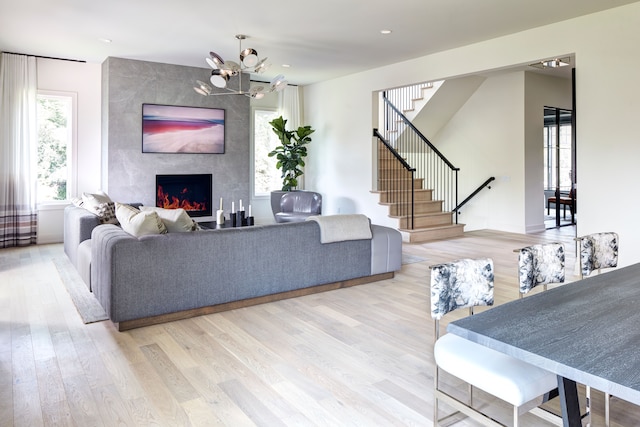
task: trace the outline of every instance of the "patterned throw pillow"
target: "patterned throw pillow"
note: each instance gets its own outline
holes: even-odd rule
[[[106,193],[102,192],[96,193],[83,193],[82,198],[82,207],[88,211],[98,216],[101,224],[108,223],[117,224],[118,222],[115,216],[115,206],[113,202]]]
[[[95,213],[99,218],[101,224],[118,224],[118,222],[115,211],[115,202],[108,202],[106,203],[102,203],[98,205],[95,209]]]
[[[84,202],[83,202],[82,198],[76,197],[72,197],[70,200],[73,205],[77,207],[83,207]]]

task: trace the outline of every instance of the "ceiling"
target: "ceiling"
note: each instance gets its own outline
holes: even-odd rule
[[[178,1],[174,0],[119,0],[101,1],[79,0],[0,0],[0,51],[102,63],[109,56],[189,66],[206,67],[204,59],[213,50],[225,59],[237,60],[239,49],[235,34],[249,35],[242,47],[254,47],[262,57],[267,56],[272,66],[263,76],[267,80],[278,74],[285,74],[289,83],[303,85],[389,64],[631,3],[638,0],[418,0],[341,0],[305,1],[279,0],[238,2],[207,0]],[[388,36],[380,34],[383,29],[393,30]]]

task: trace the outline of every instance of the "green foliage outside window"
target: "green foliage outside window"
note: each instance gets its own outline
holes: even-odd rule
[[[37,151],[38,173],[38,200],[67,200],[67,147],[69,143],[69,130],[70,100],[60,97],[38,96],[38,137],[39,141]]]

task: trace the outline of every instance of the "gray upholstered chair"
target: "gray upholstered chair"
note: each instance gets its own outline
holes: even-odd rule
[[[281,197],[280,204],[280,212],[275,214],[276,222],[280,223],[305,221],[307,217],[315,215],[321,215],[322,211],[322,197],[319,193],[307,191],[294,191],[286,193]]]
[[[434,426],[439,426],[438,402],[441,401],[484,425],[495,426],[502,426],[473,406],[473,387],[477,387],[498,398],[513,405],[513,425],[517,426],[520,415],[529,411],[547,420],[561,425],[558,417],[538,408],[557,387],[556,375],[505,354],[450,333],[439,337],[439,320],[446,314],[456,309],[468,307],[471,315],[475,306],[493,306],[493,286],[494,282],[493,263],[492,259],[464,259],[431,267],[431,315],[435,321],[434,340],[435,373],[434,378]],[[439,383],[439,373],[440,369],[469,384],[468,402],[464,402],[441,389]]]

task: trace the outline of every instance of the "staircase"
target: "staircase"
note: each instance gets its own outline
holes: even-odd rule
[[[379,153],[377,190],[371,191],[379,195],[379,204],[388,207],[388,216],[397,220],[397,226],[405,242],[417,243],[463,236],[464,224],[455,224],[453,220],[453,213],[443,211],[443,200],[434,200],[434,190],[424,188],[424,179],[404,176],[402,164],[386,154],[386,147],[380,149]],[[413,215],[410,214],[413,199]]]
[[[374,129],[374,135],[377,139],[377,151],[376,188],[373,192],[379,194],[379,203],[387,207],[389,216],[397,220],[404,241],[417,243],[463,236],[464,224],[457,224],[457,214],[463,206],[494,181],[496,177],[490,177],[460,203],[458,197],[458,169],[417,129],[416,124],[427,132],[435,135],[475,92],[484,79],[475,77],[455,79],[454,83],[443,81],[432,84],[424,83],[384,91],[380,95],[378,122],[383,130]]]
[[[425,98],[433,97],[433,93],[425,95],[428,91],[438,89],[430,84],[419,84],[411,87],[395,89],[385,92],[381,100],[384,131],[374,130],[374,136],[378,137],[378,160],[376,189],[371,192],[379,194],[379,203],[388,208],[388,215],[398,221],[397,227],[401,233],[405,242],[417,243],[463,236],[464,225],[455,223],[453,210],[457,203],[457,169],[415,128],[407,116],[418,110],[416,103],[425,104]]]

